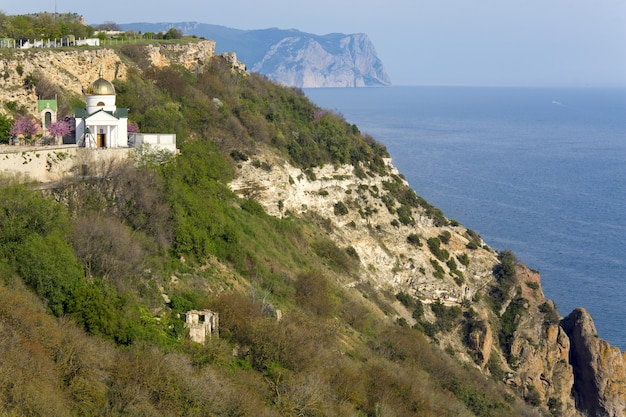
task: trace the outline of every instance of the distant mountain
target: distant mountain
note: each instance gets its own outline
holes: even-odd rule
[[[386,86],[392,84],[381,61],[377,55],[373,45],[366,34],[337,34],[317,35],[293,30],[273,29],[251,30],[241,30],[215,25],[193,22],[181,22],[179,23],[131,23],[119,25],[124,30],[133,30],[139,32],[163,32],[173,27],[188,35],[195,35],[216,41],[216,53],[235,52],[239,60],[246,64],[248,70],[260,73],[284,85],[300,87],[347,87]]]

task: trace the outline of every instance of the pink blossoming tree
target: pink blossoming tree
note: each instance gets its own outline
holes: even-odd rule
[[[38,122],[33,118],[29,116],[25,115],[19,115],[15,121],[9,133],[13,137],[20,137],[24,139],[26,143],[32,142],[33,136],[37,135],[40,131],[40,127]]]
[[[59,143],[61,138],[69,133],[73,130],[71,122],[68,120],[59,120],[61,121],[54,122],[50,124],[47,130],[50,135],[55,138],[55,143]]]
[[[129,122],[127,126],[127,130],[128,134],[134,134],[138,133],[138,124],[133,122]]]

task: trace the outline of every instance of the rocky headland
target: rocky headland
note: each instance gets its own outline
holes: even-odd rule
[[[577,309],[563,319],[542,292],[539,274],[518,262],[505,286],[493,273],[500,263],[499,254],[474,232],[462,225],[432,215],[432,209],[424,204],[412,205],[408,212],[392,195],[392,189],[408,188],[408,184],[388,159],[386,174],[360,173],[351,165],[329,165],[305,171],[290,164],[285,158],[268,147],[256,145],[249,159],[240,161],[230,188],[240,195],[256,199],[270,215],[278,217],[304,216],[316,222],[339,247],[352,247],[361,265],[359,276],[341,276],[341,286],[366,293],[366,282],[379,293],[408,294],[425,305],[442,304],[448,307],[463,307],[467,314],[459,318],[449,330],[437,334],[432,340],[460,361],[500,381],[528,402],[553,415],[601,417],[620,417],[626,415],[626,355],[598,337],[592,319],[584,309]],[[96,78],[101,69],[108,80],[123,79],[131,67],[136,67],[123,52],[102,48],[89,50],[17,52],[10,58],[0,58],[0,100],[33,110],[37,96],[34,88],[25,88],[29,80],[45,78],[68,94],[80,96],[85,87]],[[165,66],[175,63],[197,72],[214,56],[215,44],[209,40],[177,46],[149,45],[126,50],[126,54],[142,53],[148,66]],[[412,325],[418,322],[401,302],[395,302],[393,311],[385,312],[390,320],[403,320]],[[424,323],[435,323],[436,316],[427,308],[422,319]],[[436,259],[436,249],[448,253],[447,261]],[[498,290],[500,303],[496,305],[490,301]]]

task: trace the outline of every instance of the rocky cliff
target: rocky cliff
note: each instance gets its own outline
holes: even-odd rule
[[[308,87],[359,87],[389,85],[390,81],[369,39],[366,34],[342,35],[331,35],[321,38],[302,33],[297,33],[292,36],[288,36],[271,46],[261,60],[252,66],[252,71],[261,73],[278,82],[289,86]]]
[[[255,160],[242,163],[231,188],[243,196],[256,198],[272,216],[313,215],[325,226],[329,236],[341,247],[352,246],[358,254],[364,273],[359,279],[343,284],[355,288],[365,282],[372,282],[380,292],[405,292],[413,295],[427,305],[440,302],[449,307],[470,306],[465,318],[452,331],[437,335],[434,341],[461,360],[504,382],[529,402],[556,416],[624,416],[626,388],[625,358],[618,349],[597,338],[591,317],[575,310],[562,324],[553,303],[543,296],[539,274],[518,263],[500,309],[495,312],[490,297],[498,285],[492,272],[498,263],[497,253],[481,241],[479,247],[468,251],[468,244],[477,238],[468,229],[454,223],[440,227],[423,209],[412,210],[413,224],[398,223],[397,204],[390,206],[385,196],[390,184],[399,180],[398,173],[388,160],[389,175],[358,178],[351,166],[328,166],[314,170],[312,175],[290,165],[270,152],[260,152]],[[450,239],[443,246],[452,259],[462,259],[464,253],[468,256],[466,264],[439,263],[425,244],[429,238],[443,236],[447,231]],[[415,324],[412,314],[398,306],[395,315]],[[336,209],[339,202],[348,208],[347,213],[338,215]],[[417,246],[408,239],[409,235],[417,235],[423,244]],[[436,318],[427,312],[426,319],[436,323]],[[445,273],[438,276],[437,268],[442,268]],[[506,328],[514,329],[507,334]]]
[[[169,65],[174,62],[193,71],[208,62],[215,52],[215,43],[211,41],[202,41],[183,45],[177,44],[128,45],[119,47],[119,51],[105,48],[91,49],[20,51],[22,50],[11,50],[11,56],[0,58],[0,100],[4,105],[0,107],[0,113],[7,113],[6,103],[12,103],[12,107],[18,108],[22,107],[31,112],[35,111],[39,83],[43,81],[50,86],[61,86],[65,95],[83,100],[83,92],[93,81],[99,78],[99,71],[107,80],[125,79],[129,66],[129,60],[126,54],[132,55],[141,54],[145,56],[147,65],[153,65],[159,67]],[[60,92],[59,88],[53,87],[49,93]],[[54,95],[40,98],[53,99]]]
[[[269,29],[247,31],[194,22],[148,24],[144,23],[133,23],[121,25],[124,29],[146,32],[166,31],[173,26],[187,34],[191,34],[215,40],[219,52],[236,51],[239,58],[251,71],[258,72],[283,85],[299,87],[347,87],[386,86],[392,84],[382,62],[377,56],[374,46],[366,34],[339,34],[317,35],[293,30]]]
[[[388,159],[386,173],[358,172],[353,165],[329,165],[305,171],[292,165],[271,149],[256,145],[250,159],[239,163],[231,188],[241,196],[256,198],[273,217],[303,216],[319,224],[339,247],[351,247],[361,265],[358,276],[342,276],[342,286],[359,290],[370,300],[385,294],[406,293],[425,305],[424,316],[418,318],[399,301],[383,311],[388,318],[424,327],[437,325],[436,306],[462,311],[451,326],[430,336],[433,342],[462,362],[504,383],[530,403],[553,415],[570,416],[624,416],[626,404],[626,359],[623,353],[598,338],[592,320],[584,310],[577,310],[562,321],[552,302],[543,296],[539,274],[518,263],[506,283],[495,276],[494,270],[500,263],[499,254],[483,242],[477,234],[455,222],[443,221],[426,205],[406,205],[399,202],[397,190],[409,186]],[[109,49],[64,51],[17,52],[14,58],[0,60],[0,70],[9,76],[0,77],[0,101],[4,104],[11,100],[31,107],[36,93],[23,86],[34,76],[44,76],[69,93],[77,95],[103,70],[107,78],[124,78],[131,66],[125,54],[142,53],[149,65],[164,66],[173,62],[200,71],[213,54],[213,42],[202,42],[170,48],[162,46],[138,46],[118,52]],[[448,257],[436,256],[437,251],[446,253]]]
[[[574,381],[573,392],[579,408],[591,416],[605,417],[616,417],[626,415],[626,353],[622,353],[617,349],[598,337],[592,318],[584,308],[578,308],[565,318],[562,323],[563,328],[569,337],[571,346],[569,353],[569,358],[574,370]]]

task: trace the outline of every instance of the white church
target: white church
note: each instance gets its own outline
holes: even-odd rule
[[[92,83],[86,92],[86,109],[75,109],[75,128],[76,142],[80,147],[93,148],[119,148],[138,147],[142,145],[147,145],[156,149],[164,149],[176,153],[176,134],[128,134],[128,109],[116,107],[116,93],[113,84],[104,78],[101,70],[99,79]]]

